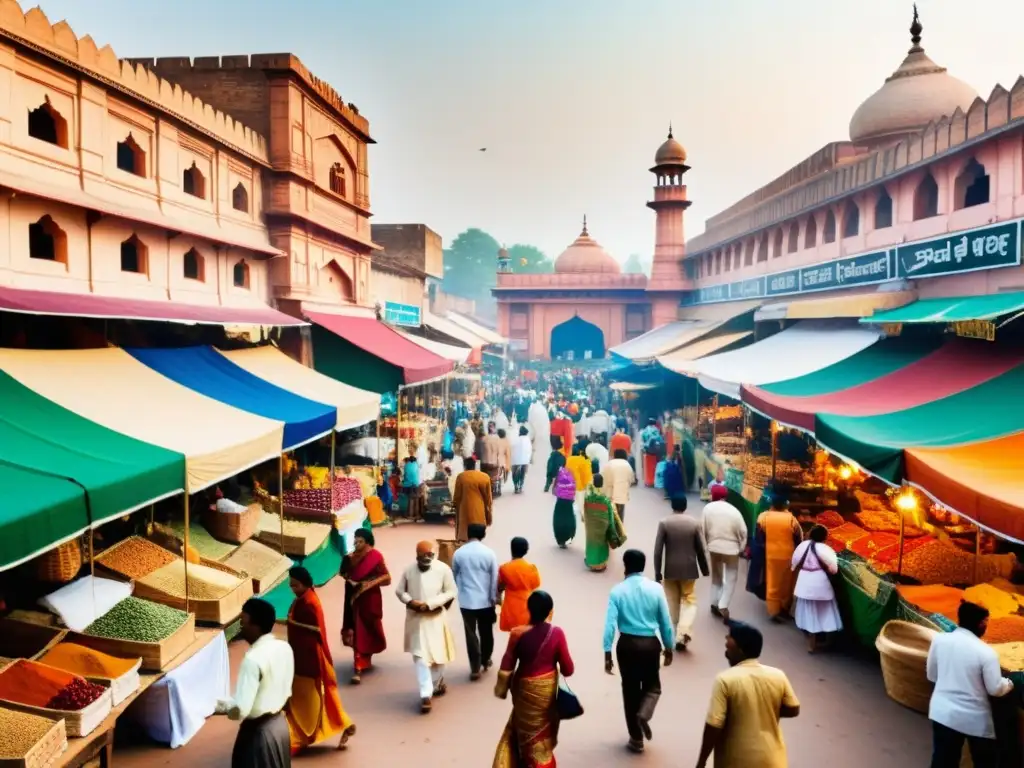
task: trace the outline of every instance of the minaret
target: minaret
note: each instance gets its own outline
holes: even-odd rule
[[[689,169],[685,148],[674,137],[670,123],[667,140],[657,149],[654,166],[650,170],[656,177],[654,199],[646,204],[656,212],[656,236],[652,268],[647,290],[650,296],[652,312],[652,328],[677,320],[677,310],[682,293],[693,288],[692,283],[686,278],[682,262],[685,252],[684,212],[690,205],[683,176]]]
[[[511,262],[508,250],[503,246],[499,249],[497,261],[497,272],[500,274],[512,273]]]

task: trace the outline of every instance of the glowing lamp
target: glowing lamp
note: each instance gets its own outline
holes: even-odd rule
[[[918,506],[918,501],[913,492],[907,491],[896,497],[896,507],[903,512],[911,512],[917,510]]]
[[[853,474],[853,469],[847,465],[842,465],[839,470],[839,475],[841,479],[846,480],[850,479]]]

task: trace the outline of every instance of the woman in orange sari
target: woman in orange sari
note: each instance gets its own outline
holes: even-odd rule
[[[529,549],[528,540],[522,537],[514,537],[511,542],[511,550],[512,560],[500,566],[498,574],[498,593],[501,610],[499,627],[501,631],[509,632],[516,628],[530,623],[527,601],[531,593],[540,587],[541,581],[537,567],[524,559]]]
[[[374,547],[375,539],[371,530],[359,529],[354,533],[354,551],[343,558],[340,574],[346,579],[342,629],[342,643],[354,650],[354,670],[350,682],[355,685],[361,683],[361,675],[372,668],[372,656],[383,652],[387,646],[382,620],[383,610],[381,588],[391,583],[391,577],[383,557]]]
[[[292,694],[285,709],[292,754],[340,733],[339,749],[343,749],[357,728],[342,707],[332,657],[329,649],[322,606],[314,589],[311,576],[305,568],[295,567],[290,570],[290,585],[296,597],[289,612],[287,628],[289,644],[294,651],[295,667]]]
[[[756,535],[765,545],[765,599],[767,612],[772,622],[778,622],[789,616],[795,585],[795,575],[792,569],[792,556],[797,546],[802,542],[803,536],[801,526],[788,507],[788,500],[782,488],[772,490],[771,508],[760,514],[756,524]]]
[[[511,690],[513,709],[496,750],[492,768],[556,768],[555,751],[559,724],[556,702],[559,674],[567,677],[573,674],[574,666],[563,631],[546,620],[553,610],[553,599],[545,592],[537,589],[528,598],[529,624],[512,630],[507,649],[502,659],[494,694],[503,700]]]

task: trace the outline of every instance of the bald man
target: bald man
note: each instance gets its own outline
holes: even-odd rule
[[[454,639],[447,623],[447,610],[458,594],[452,571],[449,566],[435,559],[432,541],[421,541],[416,548],[416,562],[406,569],[396,587],[396,596],[406,607],[404,650],[412,655],[419,685],[420,709],[425,714],[431,711],[433,697],[443,696],[447,690],[444,680],[445,666],[454,660]]]

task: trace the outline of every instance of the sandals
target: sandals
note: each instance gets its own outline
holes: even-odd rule
[[[445,682],[442,679],[435,688],[433,692],[433,697],[440,697],[444,696],[447,692],[447,687]]]

